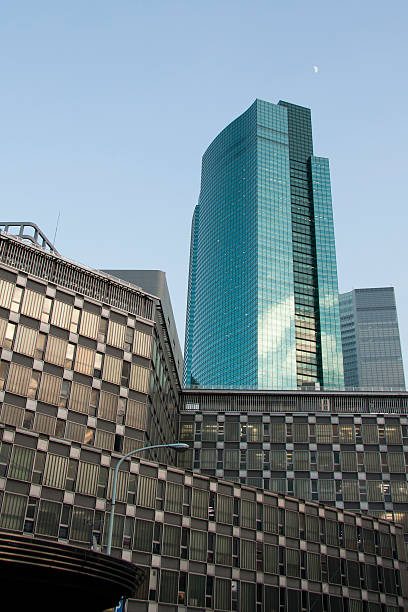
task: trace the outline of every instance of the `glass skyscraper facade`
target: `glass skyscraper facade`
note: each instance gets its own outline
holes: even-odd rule
[[[264,389],[294,389],[298,387],[319,385],[329,389],[338,389],[344,386],[334,234],[328,160],[313,156],[310,109],[280,101],[277,105],[257,99],[249,109],[224,129],[209,146],[203,157],[201,191],[193,218],[186,332],[184,383],[186,387],[242,387]]]
[[[393,287],[357,289],[340,295],[340,315],[344,362],[344,374],[346,387],[357,388],[394,390],[405,390],[405,381],[395,298]]]

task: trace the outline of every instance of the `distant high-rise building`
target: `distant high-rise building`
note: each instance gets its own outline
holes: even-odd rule
[[[340,295],[340,314],[344,364],[344,374],[346,387],[405,390],[404,374],[395,298],[394,287],[357,289]]]
[[[311,117],[309,109],[282,101],[277,105],[256,99],[249,109],[224,129],[209,146],[203,157],[201,191],[192,226],[185,354],[184,383],[185,387],[242,387],[264,389],[294,389],[305,386],[339,389],[344,386],[338,300],[337,273],[328,159],[313,156]]]

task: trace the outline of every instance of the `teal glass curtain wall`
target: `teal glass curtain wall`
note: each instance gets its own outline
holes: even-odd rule
[[[257,99],[251,107],[222,131],[211,144],[203,156],[201,190],[193,221],[191,247],[185,354],[185,386],[275,389],[293,389],[297,387],[322,385],[332,388],[342,388],[341,343],[338,355],[338,318],[337,277],[333,236],[325,236],[332,201],[312,181],[312,168],[317,174],[317,162],[312,167],[313,151],[310,110],[284,102],[277,105]],[[318,202],[320,217],[325,207],[325,227],[318,221],[319,235],[315,230],[315,197]],[[328,300],[329,291],[337,307],[331,311]],[[319,277],[319,264],[323,268]]]
[[[318,289],[322,370],[322,383],[325,389],[344,389],[343,361],[340,322],[339,301],[337,271],[334,230],[330,181],[329,160],[321,157],[312,157],[310,161],[311,168],[315,223],[316,257],[318,281]]]
[[[286,110],[282,107],[258,100],[257,105],[257,209],[258,225],[257,244],[258,248],[257,293],[258,323],[257,335],[258,355],[257,387],[265,389],[296,389],[296,355],[295,332],[294,288],[292,249],[292,238],[288,122]]]
[[[213,386],[240,386],[257,387],[257,188],[256,132],[257,104],[255,103],[247,111],[221,132],[209,147],[203,156],[198,228],[191,254],[190,274],[193,280],[189,291],[190,311],[194,322],[189,334],[190,346],[186,346],[186,372],[190,371],[190,382],[186,379],[186,385]]]

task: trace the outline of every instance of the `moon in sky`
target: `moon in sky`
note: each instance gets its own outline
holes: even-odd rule
[[[317,65],[314,65],[313,68],[314,72],[317,73],[319,69]]]

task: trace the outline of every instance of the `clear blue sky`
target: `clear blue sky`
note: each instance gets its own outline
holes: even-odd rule
[[[210,142],[224,126],[246,109],[256,97],[275,102],[282,99],[312,108],[315,154],[330,157],[340,290],[372,286],[395,286],[405,364],[408,365],[408,288],[406,271],[408,142],[407,109],[408,5],[407,1],[303,2],[185,0],[51,1],[4,1],[0,5],[1,146],[0,151],[1,220],[33,220],[53,239],[58,212],[62,212],[55,245],[63,255],[96,268],[157,268],[166,270],[181,341],[183,341],[191,217],[199,192],[201,156]]]

